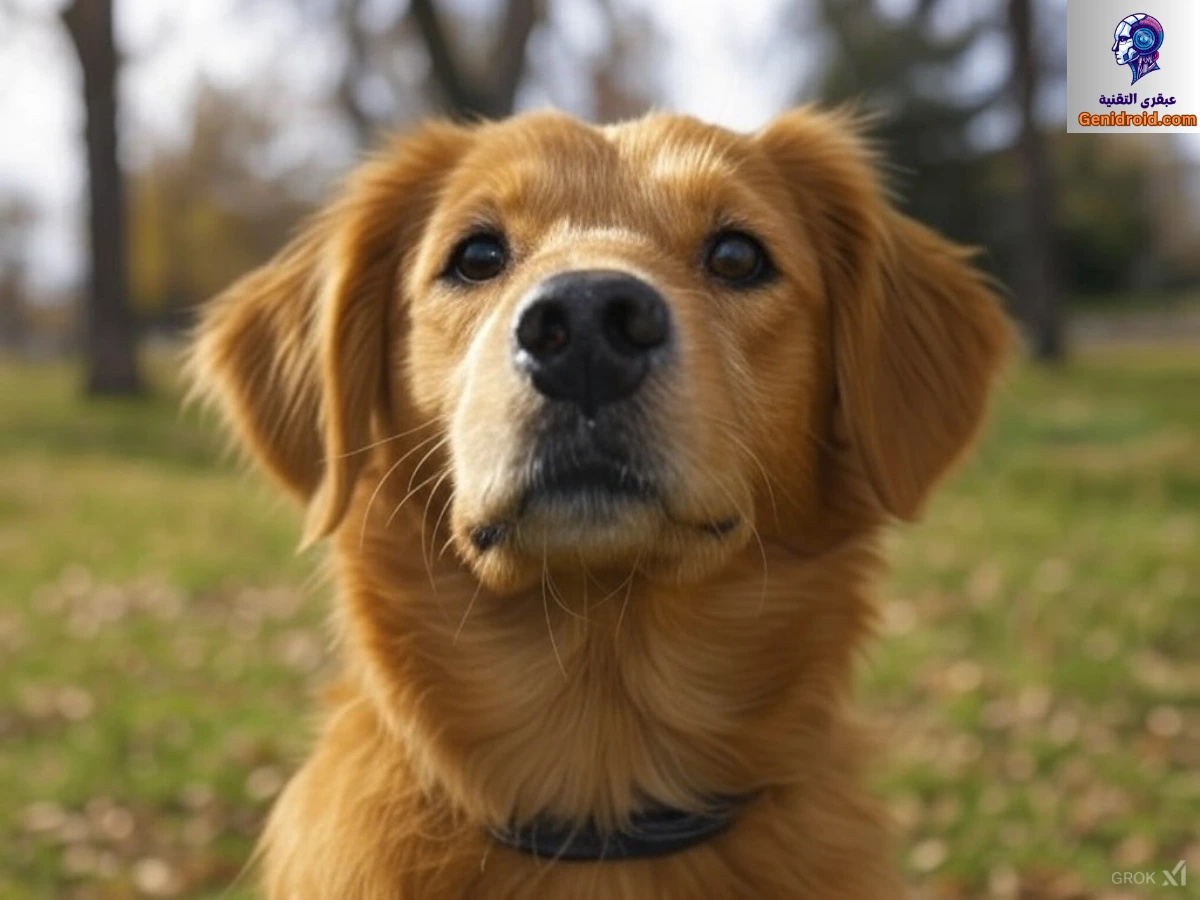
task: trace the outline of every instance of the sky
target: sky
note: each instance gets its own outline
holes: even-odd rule
[[[122,161],[135,167],[154,144],[182,140],[186,134],[192,93],[201,76],[221,86],[250,90],[273,77],[315,94],[329,81],[337,63],[336,51],[326,36],[301,28],[289,4],[261,0],[116,0],[118,39],[128,58],[120,93],[123,109]],[[62,0],[10,0],[26,14],[16,26],[0,18],[0,195],[15,190],[32,198],[41,212],[31,243],[31,274],[36,288],[51,289],[76,283],[82,268],[83,120],[77,89],[78,70],[68,43],[53,17]],[[771,46],[785,0],[619,0],[618,5],[649,8],[667,39],[662,56],[667,106],[740,130],[753,130],[794,99],[783,92],[817,64],[815,43],[797,43],[793,51],[763,58],[761,47]],[[555,25],[570,46],[586,52],[599,22],[587,2],[558,4]],[[1005,46],[983,43],[968,64],[967,82],[984,83],[1001,76],[1007,65]],[[347,148],[328,127],[298,121],[297,128],[315,152],[344,158]],[[1007,140],[1012,123],[999,117],[982,121],[980,140],[987,144]],[[976,0],[950,2],[947,26],[981,6]],[[466,14],[495,6],[490,0],[444,0]],[[877,0],[883,10],[901,15],[915,0]],[[535,91],[520,98],[536,105],[546,98]]]
[[[146,156],[152,142],[181,140],[186,134],[192,92],[200,76],[226,87],[250,86],[270,68],[270,75],[316,91],[327,84],[337,60],[328,42],[302,28],[286,4],[235,0],[116,0],[118,40],[129,59],[121,87],[123,125],[122,160],[133,167]],[[0,193],[16,190],[33,198],[41,212],[32,242],[31,274],[35,287],[49,290],[76,282],[83,267],[81,201],[84,184],[81,100],[76,96],[78,72],[68,41],[53,18],[61,0],[14,0],[27,15],[0,38]],[[786,102],[775,79],[765,79],[750,48],[762,46],[778,16],[781,0],[735,3],[724,0],[689,0],[687,16],[658,3],[652,7],[673,44],[665,52],[664,71],[670,106],[728,126],[748,130],[763,123]],[[587,15],[587,4],[564,4],[561,24],[572,41],[586,45],[596,21]],[[490,5],[487,0],[451,0],[463,12]],[[345,153],[345,147],[331,141],[330,154]]]

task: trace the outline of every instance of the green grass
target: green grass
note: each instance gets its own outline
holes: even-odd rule
[[[1200,897],[1200,625],[1200,352],[1179,349],[1092,352],[1058,373],[1017,371],[999,401],[993,426],[971,465],[941,492],[923,523],[894,536],[895,572],[884,604],[883,633],[865,663],[863,702],[884,729],[886,755],[878,779],[903,828],[900,852],[922,897]],[[0,794],[0,898],[249,897],[247,885],[225,891],[241,870],[273,793],[305,747],[310,696],[325,663],[325,589],[314,585],[312,561],[295,557],[296,517],[270,490],[221,457],[221,440],[195,416],[179,414],[171,390],[147,404],[83,404],[68,370],[0,366]],[[1186,855],[1193,868],[1189,888],[1118,889],[1111,884],[1114,870],[1168,870]]]

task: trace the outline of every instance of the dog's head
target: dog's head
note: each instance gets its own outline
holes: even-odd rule
[[[870,154],[843,116],[808,110],[786,115],[755,135],[740,135],[679,116],[655,116],[616,126],[592,127],[560,115],[538,114],[471,128],[433,124],[397,141],[355,172],[341,193],[279,257],[232,288],[205,312],[193,360],[199,383],[228,414],[238,436],[282,483],[308,504],[310,539],[340,527],[356,497],[365,509],[390,471],[419,508],[439,510],[420,495],[445,492],[451,542],[478,579],[496,590],[528,584],[548,565],[624,566],[679,580],[702,577],[744,547],[754,531],[801,542],[872,516],[910,518],[977,430],[1009,333],[995,301],[963,251],[893,209],[881,189]]]

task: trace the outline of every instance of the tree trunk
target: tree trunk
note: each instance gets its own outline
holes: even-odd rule
[[[525,60],[529,37],[544,14],[543,0],[508,0],[497,42],[493,49],[487,69],[490,83],[486,86],[472,84],[455,56],[433,0],[411,0],[409,9],[427,50],[434,79],[437,83],[445,106],[459,118],[475,118],[500,119],[512,113],[518,88],[525,69]]]
[[[337,90],[338,101],[352,126],[357,147],[361,150],[370,146],[375,130],[375,126],[368,112],[363,106],[357,92],[361,82],[369,71],[369,50],[360,17],[364,0],[342,0],[337,11],[340,26],[347,43],[348,54]]]
[[[1022,122],[1018,149],[1024,174],[1022,246],[1021,255],[1024,260],[1021,312],[1033,339],[1033,353],[1037,360],[1050,363],[1062,361],[1066,351],[1058,291],[1054,243],[1055,187],[1053,173],[1036,119],[1036,105],[1040,69],[1035,44],[1034,10],[1032,0],[1010,0],[1009,20],[1014,56],[1014,80]]]
[[[117,154],[117,80],[119,62],[114,40],[113,0],[73,0],[61,16],[75,47],[81,65],[85,106],[89,196],[90,275],[86,301],[83,349],[86,367],[86,391],[92,395],[134,395],[142,391],[136,351],[136,322],[128,305],[124,184]]]
[[[494,82],[490,95],[490,115],[498,119],[513,113],[515,106],[516,94],[525,70],[525,63],[529,39],[543,14],[539,0],[509,0],[498,44],[495,49],[491,69],[493,73]]]
[[[22,295],[23,279],[19,264],[0,270],[0,352],[8,352],[19,353],[28,347],[28,332]]]

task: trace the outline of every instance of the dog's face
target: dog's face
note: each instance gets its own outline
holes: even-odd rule
[[[404,434],[416,433],[439,464],[407,480],[412,493],[445,489],[451,539],[461,559],[486,586],[506,590],[536,581],[545,567],[638,568],[670,580],[701,579],[744,548],[755,532],[784,540],[797,529],[815,530],[847,494],[883,513],[909,517],[975,431],[1007,336],[1001,315],[962,252],[889,208],[860,143],[841,117],[799,111],[748,137],[679,117],[660,116],[602,129],[545,113],[471,129],[433,125],[401,141],[354,176],[341,196],[279,259],[233,288],[204,319],[195,360],[201,386],[213,389],[243,438],[286,485],[310,502],[310,534],[324,534],[341,524],[372,452],[382,475],[406,464]]]
[[[640,555],[648,567],[705,568],[744,543],[755,523],[754,498],[764,454],[773,468],[808,463],[804,440],[828,337],[815,252],[794,212],[778,203],[788,189],[766,156],[747,140],[687,120],[665,119],[599,130],[557,117],[538,117],[482,130],[449,176],[405,280],[412,328],[405,337],[406,377],[420,415],[444,422],[454,488],[451,522],[459,551],[485,579],[500,583],[552,562],[626,565]],[[780,428],[794,434],[785,459],[776,447]]]

